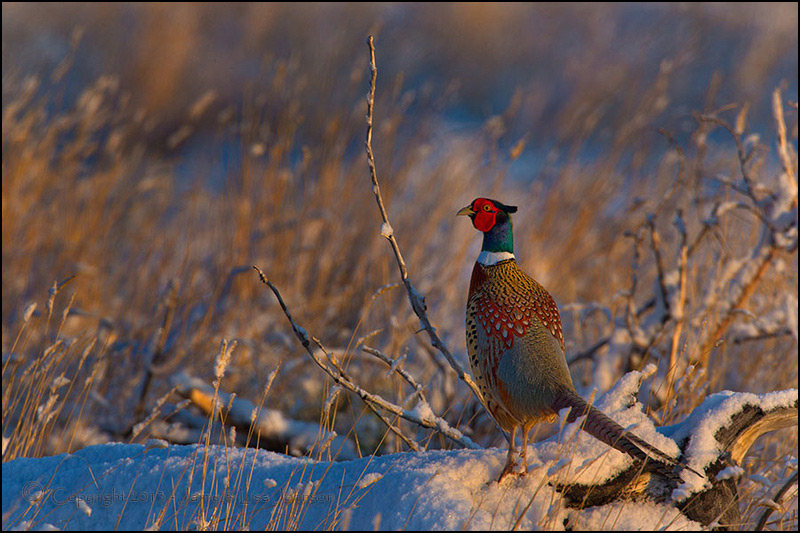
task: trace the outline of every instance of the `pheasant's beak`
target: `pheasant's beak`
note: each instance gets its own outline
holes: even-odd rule
[[[472,216],[476,214],[476,212],[472,210],[471,205],[470,205],[461,209],[457,212],[457,216]]]

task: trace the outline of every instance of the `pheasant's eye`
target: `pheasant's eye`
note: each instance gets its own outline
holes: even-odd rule
[[[483,208],[485,211],[489,211],[491,210],[491,206],[489,204],[485,204]]]

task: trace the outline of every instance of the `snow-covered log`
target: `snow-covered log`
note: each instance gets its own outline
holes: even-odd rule
[[[717,527],[738,527],[741,523],[737,482],[744,472],[740,465],[756,439],[764,434],[798,424],[798,394],[796,389],[763,394],[738,393],[727,391],[711,395],[679,424],[660,428],[657,433],[666,437],[679,448],[681,461],[688,467],[704,474],[701,478],[685,468],[681,474],[683,482],[679,486],[643,465],[634,463],[601,482],[569,481],[557,484],[557,489],[565,496],[568,506],[579,508],[607,505],[622,500],[647,500],[672,503],[687,517],[705,526],[713,524]],[[629,376],[635,376],[638,372],[631,372],[606,396],[622,398],[633,389],[634,383],[626,383]],[[637,432],[655,441],[656,437],[650,431],[646,422],[637,426]],[[608,406],[612,403],[607,399],[603,402]],[[631,406],[630,411],[638,410]]]
[[[252,424],[253,432],[249,444],[277,452],[298,456],[306,455],[323,444],[331,450],[331,456],[339,460],[350,460],[357,457],[352,442],[334,433],[323,429],[315,423],[291,419],[279,411],[263,407],[259,409],[250,401],[219,391],[218,410],[223,411],[225,425],[235,427],[239,436],[246,437],[249,433]],[[202,380],[180,372],[171,377],[172,385],[177,387],[177,391],[207,415],[212,411],[214,400],[214,388]]]

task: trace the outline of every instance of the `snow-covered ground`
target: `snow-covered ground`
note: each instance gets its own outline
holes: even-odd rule
[[[170,446],[159,440],[145,444],[109,444],[86,447],[74,453],[35,459],[20,458],[3,464],[2,487],[3,529],[197,529],[400,529],[423,530],[460,529],[563,529],[567,521],[573,529],[700,529],[701,525],[686,518],[671,503],[619,502],[583,510],[567,509],[554,485],[568,481],[601,482],[630,465],[630,458],[579,431],[579,422],[566,425],[558,436],[532,445],[528,450],[529,475],[495,482],[505,462],[506,449],[411,452],[336,462],[291,457],[256,449],[198,445]],[[597,406],[666,452],[677,456],[677,441],[688,437],[689,464],[698,469],[716,458],[714,434],[745,404],[758,404],[764,409],[796,405],[797,390],[759,395],[726,392],[712,395],[681,424],[656,430],[638,402],[632,401],[641,382],[642,373],[630,373],[597,402]],[[684,470],[683,477],[689,482],[673,493],[676,497],[707,486],[707,481]]]
[[[505,450],[464,450],[405,453],[340,462],[316,462],[253,449],[210,448],[205,483],[202,478],[203,446],[148,447],[141,445],[110,444],[87,447],[73,454],[37,459],[17,459],[3,466],[3,528],[92,530],[113,528],[138,530],[147,528],[192,529],[198,526],[202,507],[212,529],[252,529],[279,528],[372,530],[376,528],[421,530],[462,529],[562,528],[567,515],[578,529],[615,526],[622,529],[699,528],[668,505],[644,504],[613,505],[580,512],[564,509],[558,496],[546,482],[547,468],[541,465],[526,477],[494,482],[505,461]]]

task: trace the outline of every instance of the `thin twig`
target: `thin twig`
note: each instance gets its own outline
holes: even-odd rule
[[[376,357],[388,365],[392,371],[399,375],[413,388],[415,392],[413,396],[418,396],[423,400],[425,400],[423,391],[424,387],[418,383],[416,381],[413,376],[397,364],[397,360],[393,360],[389,356],[378,350],[367,346],[362,346],[363,351]]]
[[[798,472],[796,471],[779,490],[773,499],[774,502],[779,503],[785,494],[793,485],[797,484],[798,478]],[[768,507],[763,513],[756,526],[755,531],[762,531],[765,526],[768,519],[774,510],[774,507]]]
[[[641,339],[639,333],[640,329],[638,320],[639,316],[636,311],[635,302],[635,295],[638,283],[638,274],[640,255],[640,247],[644,238],[638,232],[630,235],[634,240],[631,270],[631,284],[628,292],[626,296],[626,302],[625,323],[631,337],[631,341],[634,346],[640,346]]]
[[[584,359],[591,359],[597,351],[606,345],[610,342],[611,338],[610,336],[601,339],[585,350],[570,357],[567,364],[571,365],[576,362],[580,361]]]
[[[408,272],[397,241],[394,235],[382,197],[376,171],[376,167],[372,148],[373,114],[377,72],[373,36],[369,36],[367,43],[370,51],[370,64],[371,74],[370,89],[367,100],[367,129],[365,145],[373,192],[376,199],[383,223],[381,233],[390,243],[398,265],[402,282],[405,286],[412,309],[419,319],[422,327],[429,335],[431,343],[446,359],[459,378],[468,385],[477,399],[483,404],[482,397],[478,387],[471,377],[457,361],[437,334],[427,315],[423,296],[416,289],[408,278]]]
[[[661,238],[655,224],[655,214],[651,214],[647,216],[647,224],[650,230],[651,241],[651,245],[656,262],[657,272],[657,276],[661,295],[666,312],[669,313],[670,309],[670,301],[665,278],[665,271],[663,259],[661,251]]]
[[[718,341],[727,330],[734,320],[735,310],[743,307],[751,296],[776,255],[778,249],[774,246],[772,235],[769,231],[765,226],[761,242],[752,252],[741,268],[737,269],[735,273],[722,281],[718,286],[728,285],[736,279],[736,286],[729,288],[730,292],[739,292],[734,298],[728,298],[721,314],[722,318],[709,329],[710,333],[701,341],[699,351],[700,362],[702,366],[706,366],[712,350]],[[715,308],[719,298],[715,298],[708,310]]]
[[[680,236],[680,244],[678,256],[678,293],[674,307],[670,306],[671,310],[671,315],[675,322],[670,351],[669,366],[666,382],[666,394],[667,398],[664,403],[664,409],[662,415],[662,424],[667,420],[671,408],[670,396],[674,393],[675,375],[678,370],[678,350],[683,327],[685,322],[686,291],[688,258],[687,235],[686,227],[683,221],[681,209],[678,209],[674,224]]]
[[[731,124],[715,115],[699,115],[699,121],[709,122],[721,126],[728,131],[734,140],[737,148],[737,152],[741,174],[745,185],[744,192],[753,202],[757,207],[760,203],[754,192],[753,180],[747,169],[747,164],[751,157],[745,152],[741,137]]]
[[[773,114],[775,119],[778,132],[778,153],[780,157],[784,171],[791,185],[792,189],[797,189],[797,184],[793,167],[787,146],[786,137],[786,127],[784,119],[782,100],[781,96],[780,89],[776,88],[773,94]],[[795,206],[798,200],[796,196],[794,202]]]

